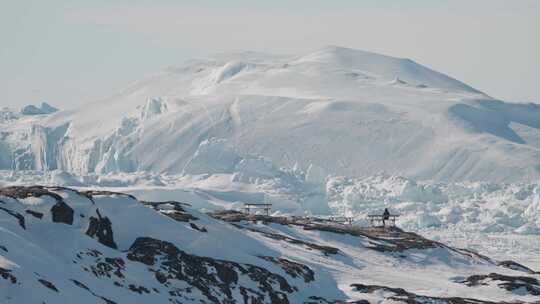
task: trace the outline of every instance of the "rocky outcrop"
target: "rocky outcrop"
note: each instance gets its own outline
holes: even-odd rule
[[[261,233],[266,236],[271,238],[284,240],[293,243],[298,244],[302,243],[314,249],[325,251],[326,254],[335,254],[339,251],[332,247],[309,244],[303,241],[295,240],[287,237],[283,237],[278,234],[265,232],[259,229],[252,228],[246,223],[253,222],[272,223],[284,225],[289,225],[300,226],[305,230],[314,230],[339,234],[344,234],[364,238],[368,240],[369,244],[367,248],[381,252],[400,252],[411,249],[426,249],[438,247],[450,248],[442,244],[425,238],[417,234],[410,232],[406,232],[396,227],[378,228],[368,228],[342,224],[329,221],[303,217],[294,217],[272,216],[248,214],[230,210],[210,213],[209,215],[215,218],[232,223],[236,227]]]
[[[38,219],[42,219],[43,217],[43,213],[31,210],[25,210],[26,213],[29,214]]]
[[[38,283],[39,282],[44,286],[56,292],[60,292],[59,291],[54,284],[49,281],[48,281],[44,279],[38,279]]]
[[[95,277],[100,278],[104,277],[116,279],[124,279],[125,277],[124,272],[126,263],[125,263],[124,259],[117,257],[105,257],[100,251],[96,250],[88,250],[77,253],[76,258],[72,263],[78,264],[89,260],[90,262],[87,266],[83,266],[83,270],[92,273]]]
[[[514,261],[510,260],[503,260],[505,261],[501,261],[497,262],[497,265],[510,269],[523,272],[530,274],[537,274],[538,272],[533,270],[530,268]]]
[[[152,302],[184,303],[257,304],[269,303],[366,304],[366,300],[411,303],[433,303],[478,304],[493,303],[482,299],[470,299],[458,293],[464,291],[467,296],[475,298],[475,286],[509,295],[512,301],[540,298],[540,284],[531,269],[512,261],[497,262],[474,251],[453,248],[397,228],[371,229],[307,217],[295,217],[252,215],[231,211],[213,212],[214,220],[189,208],[184,202],[141,202],[125,194],[103,191],[81,192],[67,188],[34,186],[30,187],[13,187],[0,189],[0,232],[4,231],[0,247],[0,280],[9,293],[0,294],[0,303],[64,303],[75,293],[81,296],[81,302],[129,303]],[[395,265],[411,266],[432,276],[431,265],[435,265],[437,274],[441,274],[439,266],[457,266],[466,275],[446,279],[472,287],[463,286],[457,291],[451,291],[455,297],[432,293],[428,296],[416,294],[416,290],[388,286],[383,276],[371,278],[377,285],[354,284],[352,290],[341,286],[368,273],[372,264],[381,262],[375,269],[391,276],[403,270]],[[470,265],[481,265],[489,275],[475,275],[477,268]],[[410,278],[425,283],[426,279]],[[51,215],[52,221],[42,221]],[[58,249],[65,249],[59,257]],[[33,288],[32,294],[23,292]],[[174,222],[160,214],[179,221]],[[437,280],[446,285],[447,280]],[[505,275],[495,273],[504,270]],[[35,252],[26,248],[37,248]]]
[[[12,284],[16,284],[17,282],[17,278],[12,274],[12,270],[7,269],[0,267],[0,277],[12,283]]]
[[[177,221],[183,222],[187,222],[197,220],[198,218],[194,216],[185,210],[184,206],[189,206],[189,204],[174,201],[154,202],[142,201],[143,204],[150,207],[164,215],[169,217]],[[193,229],[200,230],[196,228],[192,226]]]
[[[12,216],[17,219],[18,222],[20,227],[21,227],[24,229],[26,229],[25,219],[23,215],[17,212],[0,206],[0,210],[1,210]]]
[[[305,304],[370,304],[370,302],[366,300],[347,301],[337,300],[329,300],[322,297],[316,296],[310,296],[307,300],[302,303]]]
[[[526,291],[528,295],[539,296],[540,294],[540,284],[539,280],[533,277],[519,276],[512,276],[504,275],[496,273],[492,273],[485,275],[476,275],[470,276],[464,280],[459,282],[470,287],[485,285],[496,284],[500,288],[504,289],[508,291],[514,291],[519,289]]]
[[[64,223],[70,225],[74,224],[73,223],[73,219],[74,211],[71,207],[69,207],[65,202],[61,201],[55,204],[51,209],[52,217],[52,221],[56,223]]]
[[[102,244],[113,249],[117,249],[117,244],[115,243],[113,233],[111,221],[106,217],[101,216],[98,208],[96,211],[97,218],[92,216],[89,219],[89,225],[86,234],[91,237],[96,239]]]
[[[0,195],[11,197],[17,199],[22,199],[30,197],[40,197],[46,195],[54,198],[58,202],[63,200],[61,196],[49,190],[50,189],[66,189],[59,187],[53,187],[49,188],[42,186],[30,186],[26,187],[20,186],[12,186],[10,187],[0,188]]]
[[[74,279],[70,279],[71,282],[76,286],[88,291],[91,294],[95,297],[100,299],[104,301],[107,304],[117,304],[116,302],[111,300],[107,298],[97,294],[94,292],[87,286],[83,283],[79,281]]]
[[[74,212],[72,208],[65,203],[62,197],[52,190],[67,190],[66,188],[58,187],[53,187],[35,186],[25,187],[13,186],[13,187],[0,188],[0,196],[10,197],[16,199],[25,199],[30,197],[34,197],[38,198],[44,196],[48,196],[56,200],[56,204],[51,207],[50,211],[52,215],[52,221],[56,223],[63,223],[72,225]],[[11,210],[3,208],[4,211],[9,213],[17,218],[21,227],[25,228],[25,219],[23,215]],[[30,210],[26,210],[25,212],[37,218],[42,218],[43,214],[42,213]]]
[[[250,231],[258,233],[268,238],[276,240],[284,241],[291,244],[304,246],[310,249],[317,250],[321,252],[326,256],[330,255],[339,254],[339,249],[334,247],[321,245],[311,242],[309,242],[289,237],[281,234],[268,232],[263,230],[249,227],[236,224],[232,224],[236,227],[242,229],[246,229]]]
[[[201,293],[212,303],[234,303],[233,292],[240,292],[245,303],[271,303],[282,304],[289,303],[288,294],[295,292],[297,288],[289,284],[286,279],[263,268],[257,266],[191,255],[179,249],[171,243],[151,238],[142,237],[136,239],[130,248],[127,256],[128,260],[141,263],[149,266],[157,281],[166,286],[170,286],[176,280],[185,282],[191,287],[171,293],[171,301],[180,298],[180,303],[184,293],[190,294],[192,288],[196,288]],[[258,289],[251,289],[254,285]],[[252,282],[246,284],[246,280]]]
[[[305,283],[311,282],[315,280],[315,275],[313,270],[307,266],[302,264],[298,263],[282,258],[276,258],[268,256],[260,256],[260,258],[273,263],[279,266],[289,275],[294,278],[302,277]]]
[[[89,190],[80,192],[80,193],[85,196],[92,200],[94,196],[121,196],[128,197],[131,199],[136,200],[138,199],[134,196],[129,194],[111,191],[101,190]]]
[[[367,293],[371,294],[377,292],[385,294],[385,300],[399,303],[416,304],[432,303],[449,304],[496,304],[496,302],[487,301],[469,298],[453,297],[436,297],[420,295],[407,291],[402,288],[395,288],[384,286],[358,284],[351,284],[352,289],[360,293]],[[502,304],[506,302],[501,302],[497,304]]]

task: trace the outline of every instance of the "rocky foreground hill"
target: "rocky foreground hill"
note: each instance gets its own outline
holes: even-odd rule
[[[540,301],[539,273],[513,261],[496,261],[479,253],[451,247],[399,229],[369,229],[301,217],[287,217],[248,215],[231,210],[205,214],[192,210],[188,204],[179,202],[145,202],[125,194],[100,191],[79,191],[67,188],[31,186],[0,188],[0,303],[307,303],[515,303]]]

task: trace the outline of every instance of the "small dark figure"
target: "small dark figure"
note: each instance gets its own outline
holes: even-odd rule
[[[383,218],[383,227],[387,226],[385,224],[388,219],[389,221],[390,215],[390,213],[386,207],[383,213],[382,220]]]

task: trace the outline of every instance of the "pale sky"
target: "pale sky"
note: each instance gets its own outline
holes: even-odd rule
[[[419,63],[456,78],[494,97],[511,101],[540,102],[540,85],[537,73],[540,69],[540,0],[454,0],[450,1],[422,0],[391,1],[377,0],[364,1],[280,0],[265,1],[241,0],[205,1],[146,1],[0,0],[0,106],[19,107],[23,105],[45,101],[62,108],[68,108],[113,94],[136,80],[142,79],[171,65],[177,65],[188,59],[218,52],[246,50],[280,53],[303,54],[327,45],[337,45],[413,59]]]

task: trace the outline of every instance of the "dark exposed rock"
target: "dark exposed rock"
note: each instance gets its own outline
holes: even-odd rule
[[[244,220],[248,220],[248,215],[239,211],[233,210],[220,210],[207,214],[214,218],[228,222],[239,222]]]
[[[90,249],[85,252],[81,252],[81,253],[85,253],[86,255],[94,257],[98,257],[104,255],[99,251],[94,249]]]
[[[489,285],[489,283],[496,282],[498,287],[504,289],[508,291],[513,291],[522,288],[526,290],[528,294],[535,296],[540,296],[540,283],[537,278],[522,276],[511,276],[494,273],[491,273],[487,275],[476,275],[470,276],[464,280],[460,282],[470,287],[474,286],[485,285]]]
[[[162,284],[165,284],[163,283],[167,282],[167,276],[163,273],[159,271],[156,271],[155,273],[155,277],[158,282]]]
[[[24,229],[26,229],[25,220],[24,216],[19,213],[3,207],[0,207],[0,211],[1,210],[9,214],[17,219],[20,226]]]
[[[232,210],[225,210],[208,213],[211,217],[231,223],[237,227],[263,233],[262,231],[248,227],[249,222],[275,223],[275,224],[299,226],[306,230],[314,230],[334,233],[339,234],[346,234],[366,239],[369,245],[366,248],[382,252],[399,253],[406,250],[415,249],[444,248],[454,252],[492,264],[496,263],[489,258],[470,250],[452,248],[438,242],[427,239],[415,233],[410,232],[406,232],[396,227],[389,227],[383,228],[379,227],[373,228],[360,227],[356,226],[337,223],[328,220],[305,217],[294,217],[273,216],[254,214],[248,214]],[[284,240],[278,235],[266,234],[266,236]]]
[[[163,214],[177,221],[185,222],[189,222],[191,220],[196,220],[199,218],[197,218],[192,215],[188,213],[176,212],[170,212],[166,213],[160,212]]]
[[[191,207],[192,205],[188,203],[175,201],[161,201],[157,202],[140,200],[141,203],[148,206],[156,207],[161,205],[168,204],[174,205],[174,207],[181,211],[185,211],[182,207],[182,206]]]
[[[353,290],[362,293],[385,292],[385,300],[388,300],[410,304],[431,303],[464,304],[502,304],[506,302],[494,302],[475,299],[456,297],[436,297],[419,295],[405,290],[401,288],[393,288],[384,286],[374,285],[352,284]]]
[[[90,290],[86,285],[82,283],[77,280],[73,279],[70,279],[75,285],[86,290],[90,291]]]
[[[112,195],[123,196],[128,197],[134,200],[136,200],[138,199],[134,196],[129,194],[117,192],[100,190],[90,190],[86,191],[82,191],[78,193],[82,194],[91,199],[93,199],[94,196],[114,196]]]
[[[139,286],[132,284],[131,283],[128,287],[128,289],[134,292],[136,292],[140,294],[146,293],[150,293],[150,290],[143,286]]]
[[[31,210],[25,210],[26,213],[31,215],[35,217],[36,218],[41,219],[43,217],[43,213],[38,212]]]
[[[388,291],[393,293],[396,295],[406,295],[409,293],[408,292],[401,288],[394,288],[383,286],[373,285],[353,284],[350,286],[353,287],[357,292],[366,293],[372,293],[381,290]]]
[[[496,262],[490,258],[475,251],[469,249],[461,248],[451,248],[441,244],[443,246],[451,250],[459,253],[462,255],[468,256],[468,257],[486,262],[490,264],[496,264]]]
[[[170,242],[141,237],[137,239],[127,251],[103,251],[114,254],[109,257],[96,250],[81,251],[73,261],[84,276],[92,278],[88,286],[77,280],[71,280],[78,287],[86,290],[96,298],[96,302],[115,303],[88,288],[106,283],[142,295],[160,292],[152,285],[140,286],[143,276],[138,277],[140,270],[146,268],[149,272],[145,278],[156,281],[164,287],[161,296],[168,297],[170,303],[200,302],[205,303],[290,303],[291,295],[315,280],[315,272],[308,266],[279,257],[259,256],[270,263],[259,261],[263,265],[274,264],[282,269],[274,273],[259,266],[198,256],[184,252]],[[390,252],[389,256],[402,256],[402,252],[410,249],[445,248],[469,257],[532,274],[532,270],[520,264],[510,261],[496,262],[475,252],[447,247],[442,244],[396,228],[380,229],[369,229],[326,222],[319,222],[298,218],[251,215],[230,211],[215,213],[214,218],[224,219],[240,229],[246,229],[283,243],[298,245],[297,248],[318,250],[327,255],[341,253],[337,247],[324,246],[324,241],[318,244],[309,240],[269,229],[276,226],[266,227],[251,225],[253,221],[286,225],[294,225],[294,229],[316,230],[326,237],[333,233],[357,236],[362,248],[384,252]],[[456,297],[451,298],[424,296],[399,288],[370,285],[354,284],[357,291],[366,293],[383,291],[388,300],[409,303],[419,303],[432,302],[466,304],[492,303],[486,301]],[[540,295],[539,283],[532,277],[512,277],[495,274],[467,278],[472,284],[496,284],[510,292],[523,287],[532,295]],[[157,203],[145,202],[143,203],[176,220],[190,224],[178,225],[179,229],[191,228],[203,232],[208,232],[197,220],[182,203],[163,202]],[[97,210],[95,214],[86,214],[89,224],[86,234],[108,247],[117,249],[113,234],[111,221]],[[73,220],[73,211],[60,196],[56,196],[52,187],[36,187],[32,190],[17,188],[8,193],[25,197],[32,196],[49,195],[58,201],[53,208],[58,206],[58,222],[67,223],[64,207],[71,209],[71,224]],[[313,296],[297,303],[343,304],[368,303],[364,300],[349,302]],[[18,219],[22,218],[21,226],[25,228],[25,215],[27,221],[31,216],[42,218],[44,214],[31,210],[25,210],[11,215]],[[0,276],[14,284],[18,283],[11,270],[0,268]],[[89,199],[96,195],[124,195],[119,193],[94,191],[85,193]],[[54,291],[60,292],[50,281],[39,279],[40,283]],[[299,294],[306,297],[317,293],[308,287]],[[135,270],[135,280],[132,280],[132,266]],[[10,204],[0,202],[0,206],[9,206]],[[0,250],[8,251],[6,247],[0,246]],[[302,284],[297,287],[290,283]],[[63,288],[62,294],[67,294]]]
[[[209,213],[209,216],[221,220],[228,222],[235,223],[243,221],[248,221],[255,222],[259,221],[265,223],[276,223],[285,225],[296,224],[301,224],[290,218],[278,216],[273,216],[258,214],[248,214],[244,213],[234,210],[220,210],[213,212]]]
[[[104,257],[102,253],[96,250],[89,250],[77,253],[76,256],[78,260],[83,260],[84,255],[93,259],[92,264],[89,265],[89,269],[87,268],[88,271],[93,273],[97,277],[104,277],[111,278],[115,277],[121,279],[125,277],[122,271],[126,270],[125,269],[125,261],[121,258],[117,257],[113,258],[109,257]]]
[[[62,201],[62,197],[56,193],[49,191],[45,186],[31,186],[27,187],[21,186],[14,186],[2,188],[0,190],[0,195],[8,196],[9,197],[22,199],[30,197],[40,197],[45,195],[53,197],[57,202]],[[59,186],[55,188],[60,188]]]
[[[301,245],[308,247],[308,248],[320,251],[326,255],[335,254],[339,253],[339,249],[334,247],[321,245],[296,239],[280,234],[267,232],[262,230],[244,226],[236,224],[232,224],[236,227],[242,229],[246,229],[250,231],[259,233],[266,237],[277,240],[281,240],[292,244]]]
[[[206,234],[207,230],[205,227],[200,227],[198,226],[194,223],[190,223],[190,227],[196,230],[201,232],[205,232]]]
[[[279,266],[289,275],[294,278],[298,277],[302,277],[305,283],[311,282],[315,280],[315,276],[313,270],[307,266],[302,264],[298,263],[282,258],[276,258],[268,256],[260,256],[260,258],[273,263]]]
[[[97,218],[93,216],[89,218],[89,226],[86,232],[87,235],[93,238],[97,238],[98,242],[113,249],[117,249],[117,245],[114,240],[112,225],[110,221],[107,217],[102,217],[98,209],[96,212]]]
[[[0,267],[0,276],[4,279],[9,281],[13,284],[15,284],[17,283],[17,279],[12,273],[11,275],[12,270],[8,269],[7,269]]]
[[[307,230],[314,230],[342,234],[346,234],[358,237],[366,238],[370,244],[367,248],[382,252],[401,252],[410,249],[425,249],[439,247],[447,248],[453,250],[441,243],[426,239],[417,234],[410,232],[406,232],[396,227],[378,228],[365,228],[356,226],[339,224],[300,217],[279,217],[272,216],[247,214],[236,211],[227,210],[210,213],[209,215],[215,218],[229,222],[239,228],[243,228],[262,233],[266,236],[277,239],[286,240],[283,236],[261,231],[257,229],[249,228],[245,225],[240,225],[240,222],[261,221],[264,223],[271,223],[300,226]]]
[[[117,304],[117,303],[109,299],[99,295],[95,293],[89,288],[84,284],[79,281],[74,279],[70,279],[75,285],[81,288],[86,290],[91,293],[94,297],[100,298],[102,300],[107,304]]]
[[[313,225],[306,225],[303,229],[310,230],[315,230],[324,231],[342,234],[347,234],[367,238],[370,245],[367,248],[382,252],[400,252],[411,249],[425,249],[439,247],[446,247],[445,245],[425,238],[417,234],[410,232],[406,232],[396,227],[376,228],[366,228],[344,225],[331,225],[315,224]]]
[[[370,304],[370,302],[366,300],[347,301],[347,302],[339,300],[329,300],[321,297],[315,296],[310,296],[307,300],[302,303],[305,304]]]
[[[281,304],[289,302],[287,295],[297,290],[296,287],[290,285],[284,278],[265,269],[257,266],[191,255],[179,249],[169,242],[144,237],[137,238],[130,248],[127,256],[128,260],[139,262],[152,267],[156,271],[156,280],[164,285],[171,279],[180,280],[197,289],[212,303],[233,303],[233,290],[238,289],[245,299],[250,299],[248,303],[263,303],[265,298],[269,298],[271,303]],[[257,291],[251,290],[241,283],[240,276],[244,276],[259,286]]]
[[[162,214],[167,216],[177,221],[183,222],[187,222],[197,220],[199,219],[185,210],[182,206],[189,206],[189,204],[173,201],[156,202],[140,201],[145,205],[151,207]]]
[[[44,279],[38,279],[39,282],[46,287],[56,292],[60,292],[59,291],[54,284]]]
[[[124,285],[116,281],[113,283],[114,285],[120,287],[124,287]]]
[[[69,225],[73,225],[73,220],[74,210],[70,207],[64,202],[63,201],[59,201],[51,208],[52,218],[53,222],[58,223],[64,223]]]
[[[0,249],[6,252],[8,252],[8,251],[7,247],[6,247],[2,245],[0,245]]]
[[[514,261],[508,260],[504,260],[506,261],[501,261],[497,262],[497,265],[514,270],[519,271],[525,272],[530,274],[534,274],[539,273],[525,266]]]
[[[111,278],[113,275],[119,278],[124,278],[122,271],[124,268],[124,261],[119,258],[114,259],[110,258],[106,258],[105,261],[98,262],[94,265],[90,266],[91,271],[96,277],[100,277],[105,276]]]

